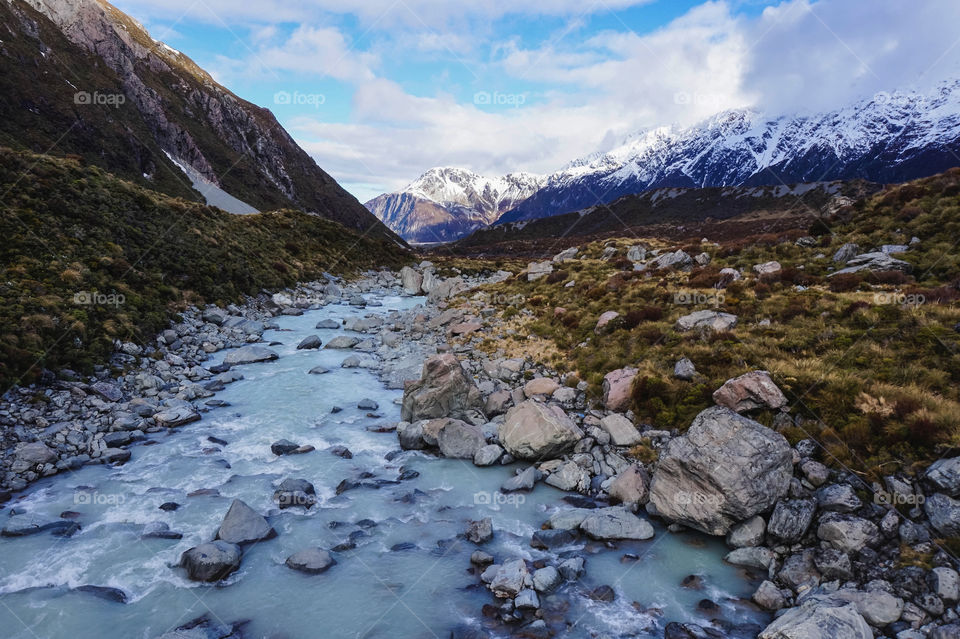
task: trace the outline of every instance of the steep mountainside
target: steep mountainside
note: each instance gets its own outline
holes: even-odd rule
[[[836,111],[811,116],[771,118],[751,110],[731,110],[717,115],[696,126],[686,128],[668,127],[642,132],[611,151],[580,159],[548,177],[543,188],[500,218],[498,224],[556,215],[614,201],[624,195],[662,187],[700,187],[769,185],[836,180],[863,179],[881,183],[900,182],[936,173],[960,164],[960,80],[945,83],[931,94],[905,93],[878,96]]]
[[[0,0],[0,89],[5,97],[0,104],[0,145],[58,155],[77,155],[122,177],[167,194],[201,200],[191,183],[209,184],[257,210],[295,207],[337,221],[352,229],[390,233],[301,149],[268,111],[234,96],[184,55],[151,38],[139,24],[103,0]]]
[[[0,149],[0,237],[0,385],[33,381],[43,368],[66,367],[86,371],[113,351],[113,340],[144,342],[166,326],[170,316],[186,303],[238,301],[242,294],[256,295],[263,289],[277,289],[321,277],[324,272],[349,273],[380,266],[399,266],[410,257],[392,239],[346,230],[339,224],[292,209],[249,215],[234,215],[206,205],[167,197],[73,160]]]
[[[521,203],[543,184],[543,177],[524,173],[513,173],[500,177],[488,178],[461,168],[432,168],[400,192],[381,195],[366,203],[367,208],[389,227],[408,240],[423,243],[453,240],[494,222],[504,213]]]

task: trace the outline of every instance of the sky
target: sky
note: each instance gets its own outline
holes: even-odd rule
[[[681,0],[335,0],[114,0],[115,5],[145,25],[154,37],[183,52],[240,97],[267,108],[324,169],[362,201],[403,187],[432,166],[459,166],[490,176],[516,171],[550,174],[575,158],[611,148],[632,133],[655,126],[691,125],[724,109],[750,107],[771,115],[822,111],[898,90],[929,90],[942,81],[960,77],[960,3],[955,0],[785,0],[733,0],[705,2]]]

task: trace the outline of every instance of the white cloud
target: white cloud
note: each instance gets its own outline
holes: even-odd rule
[[[375,77],[373,67],[379,62],[375,54],[353,48],[341,31],[331,27],[318,28],[300,25],[283,43],[273,45],[268,44],[251,53],[246,62],[247,67],[268,73],[290,72],[328,77],[345,81],[369,80]]]

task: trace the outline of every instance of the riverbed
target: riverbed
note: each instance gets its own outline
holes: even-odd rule
[[[570,508],[563,492],[539,483],[531,494],[499,495],[499,487],[519,466],[483,468],[414,451],[400,451],[395,432],[377,432],[400,419],[399,390],[386,389],[372,370],[339,367],[349,350],[295,350],[302,338],[315,333],[326,343],[344,329],[314,329],[318,321],[408,310],[424,299],[384,296],[379,307],[360,308],[335,303],[296,317],[283,315],[263,337],[280,356],[276,361],[234,367],[245,376],[215,396],[229,405],[211,409],[200,420],[132,447],[132,459],[121,467],[91,466],[37,482],[8,507],[51,521],[70,510],[82,529],[69,538],[46,534],[0,539],[0,626],[3,636],[18,639],[79,639],[111,637],[157,637],[201,615],[228,624],[245,619],[244,637],[447,637],[455,624],[482,624],[481,608],[494,600],[471,569],[470,555],[478,547],[458,537],[473,518],[492,517],[495,535],[483,548],[499,560],[522,557],[533,560],[578,554],[586,558],[587,573],[581,582],[564,585],[551,603],[564,611],[571,637],[608,636],[661,637],[667,621],[706,623],[720,615],[733,636],[752,636],[766,617],[744,604],[758,583],[723,561],[724,543],[695,533],[669,533],[655,521],[656,536],[648,542],[619,542],[614,549],[586,540],[552,553],[530,548],[530,537],[557,508]],[[177,564],[183,551],[211,539],[235,497],[267,516],[279,536],[246,548],[240,570],[215,587],[189,581]],[[279,510],[271,496],[283,478],[303,478],[315,485],[318,501],[314,507]],[[337,564],[321,575],[303,575],[283,565],[288,556],[307,547],[333,548]],[[279,457],[270,452],[271,443],[281,438],[317,448],[308,454]],[[72,590],[84,584],[116,588],[127,594],[127,604]],[[182,539],[141,539],[145,525],[160,521],[183,535]],[[594,602],[580,594],[607,583],[617,594],[613,602]],[[698,603],[707,598],[720,606],[720,612],[697,612]],[[680,583],[689,575],[702,576],[702,588],[683,588]],[[362,480],[364,485],[336,494],[342,480]],[[330,448],[347,446],[353,458],[339,457]],[[377,402],[377,410],[357,408],[364,398]],[[181,506],[172,512],[158,508],[169,501]],[[307,374],[318,365],[330,370],[324,375]],[[204,365],[219,363],[228,351],[222,351]]]

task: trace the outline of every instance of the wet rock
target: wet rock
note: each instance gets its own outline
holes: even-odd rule
[[[732,527],[726,538],[726,543],[733,548],[738,548],[758,546],[763,542],[766,526],[763,518],[757,515]]]
[[[594,601],[611,602],[615,600],[616,596],[614,589],[608,585],[601,585],[590,591],[587,596]]]
[[[509,410],[503,423],[499,429],[499,439],[501,444],[509,454],[518,459],[542,459],[558,455],[568,450],[583,437],[583,433],[561,408],[531,400],[527,400]]]
[[[314,335],[310,335],[301,340],[297,346],[297,350],[308,350],[317,349],[322,346],[322,341],[318,336]]]
[[[478,449],[474,456],[474,464],[482,467],[494,465],[500,460],[505,451],[497,444],[485,445]]]
[[[329,369],[322,366],[316,366],[308,371],[308,374],[316,375],[320,375],[330,373]]]
[[[200,420],[200,415],[191,406],[179,406],[161,411],[153,415],[153,418],[159,427],[172,428],[180,426]]]
[[[482,567],[488,566],[494,563],[494,557],[488,553],[481,550],[476,550],[471,554],[470,561],[473,564]]]
[[[424,422],[418,421],[416,422],[400,422],[397,426],[396,430],[401,448],[405,450],[421,450],[427,447],[423,437],[423,430]]]
[[[375,411],[379,409],[379,404],[375,401],[371,399],[363,399],[358,402],[357,407],[362,410],[370,410]]]
[[[547,550],[567,546],[577,542],[580,539],[575,531],[559,529],[557,530],[549,529],[535,531],[532,536],[531,543],[532,548]]]
[[[402,412],[402,420],[411,422],[422,419],[430,419],[446,417],[465,418],[472,411],[481,407],[482,400],[479,390],[463,369],[459,361],[454,355],[446,353],[429,358],[424,364],[420,380],[407,385],[403,395]]]
[[[548,593],[553,591],[561,584],[563,580],[557,568],[550,566],[545,567],[534,571],[532,579],[534,588],[537,592],[544,593]]]
[[[766,371],[753,371],[729,380],[719,389],[713,393],[713,399],[718,405],[727,407],[739,413],[746,412],[762,408],[771,409],[778,409],[786,405],[787,399],[772,380]]]
[[[177,540],[182,539],[183,534],[179,532],[170,530],[169,526],[166,522],[158,521],[148,523],[144,528],[140,538],[146,539],[157,538],[155,539]]]
[[[517,610],[534,610],[540,607],[540,601],[535,590],[527,588],[520,591],[514,599],[514,605]]]
[[[713,535],[724,535],[736,524],[768,509],[788,491],[793,469],[792,450],[783,436],[724,407],[713,407],[705,410],[696,417],[685,435],[671,440],[661,453],[659,464],[651,483],[650,499],[659,514],[668,519]]]
[[[447,458],[473,460],[479,450],[485,446],[485,440],[481,427],[455,419],[449,419],[437,433],[437,443],[442,455]]]
[[[498,567],[494,573],[489,585],[490,590],[499,598],[515,598],[524,587],[530,578],[525,562],[521,559],[517,559],[509,561]]]
[[[305,479],[296,479],[288,478],[283,480],[277,488],[273,495],[273,500],[278,504],[279,508],[283,509],[300,506],[309,509],[315,504],[317,500],[314,486],[310,482]]]
[[[563,578],[568,581],[575,581],[581,577],[585,572],[585,562],[584,558],[578,556],[567,559],[562,562],[558,565],[558,571]]]
[[[315,328],[319,330],[332,330],[339,329],[341,325],[338,321],[331,319],[325,319],[320,321],[316,324]]]
[[[321,574],[337,563],[328,551],[318,548],[310,548],[296,552],[287,558],[285,564],[292,569],[301,572],[312,575]]]
[[[299,445],[286,439],[282,439],[275,442],[271,445],[271,450],[275,455],[280,456],[286,455],[291,453],[297,449]]]
[[[507,493],[522,491],[527,492],[532,491],[536,483],[540,477],[539,471],[534,467],[530,466],[513,477],[506,480],[501,486],[501,491]]]
[[[616,540],[621,539],[644,540],[652,538],[655,531],[649,522],[620,507],[610,507],[595,510],[586,515],[580,525],[580,529],[590,537],[599,540]]]
[[[467,540],[476,544],[483,544],[492,540],[493,534],[492,522],[491,518],[484,518],[480,520],[470,521],[466,533]]]
[[[232,544],[241,545],[269,539],[276,537],[277,533],[269,524],[266,519],[241,500],[235,499],[232,503],[216,535],[216,539]]]
[[[92,585],[83,585],[72,589],[75,591],[90,594],[98,598],[111,602],[125,604],[128,600],[127,594],[122,590],[117,588]]]
[[[215,541],[210,543],[205,543],[185,551],[181,557],[180,565],[186,570],[189,578],[194,581],[213,582],[224,579],[239,568],[241,559],[241,551],[239,546],[223,541]]]
[[[231,366],[269,361],[278,359],[279,355],[274,351],[266,347],[255,345],[247,345],[230,352],[225,356],[223,361]]]
[[[163,502],[158,508],[164,511],[171,512],[176,510],[181,506],[175,502]]]
[[[633,464],[617,475],[611,483],[608,489],[608,493],[611,503],[616,504],[621,503],[628,506],[642,506],[648,502],[650,477],[641,464]]]
[[[346,459],[352,459],[353,455],[351,451],[345,446],[340,445],[336,445],[328,449],[330,453],[336,456]]]

